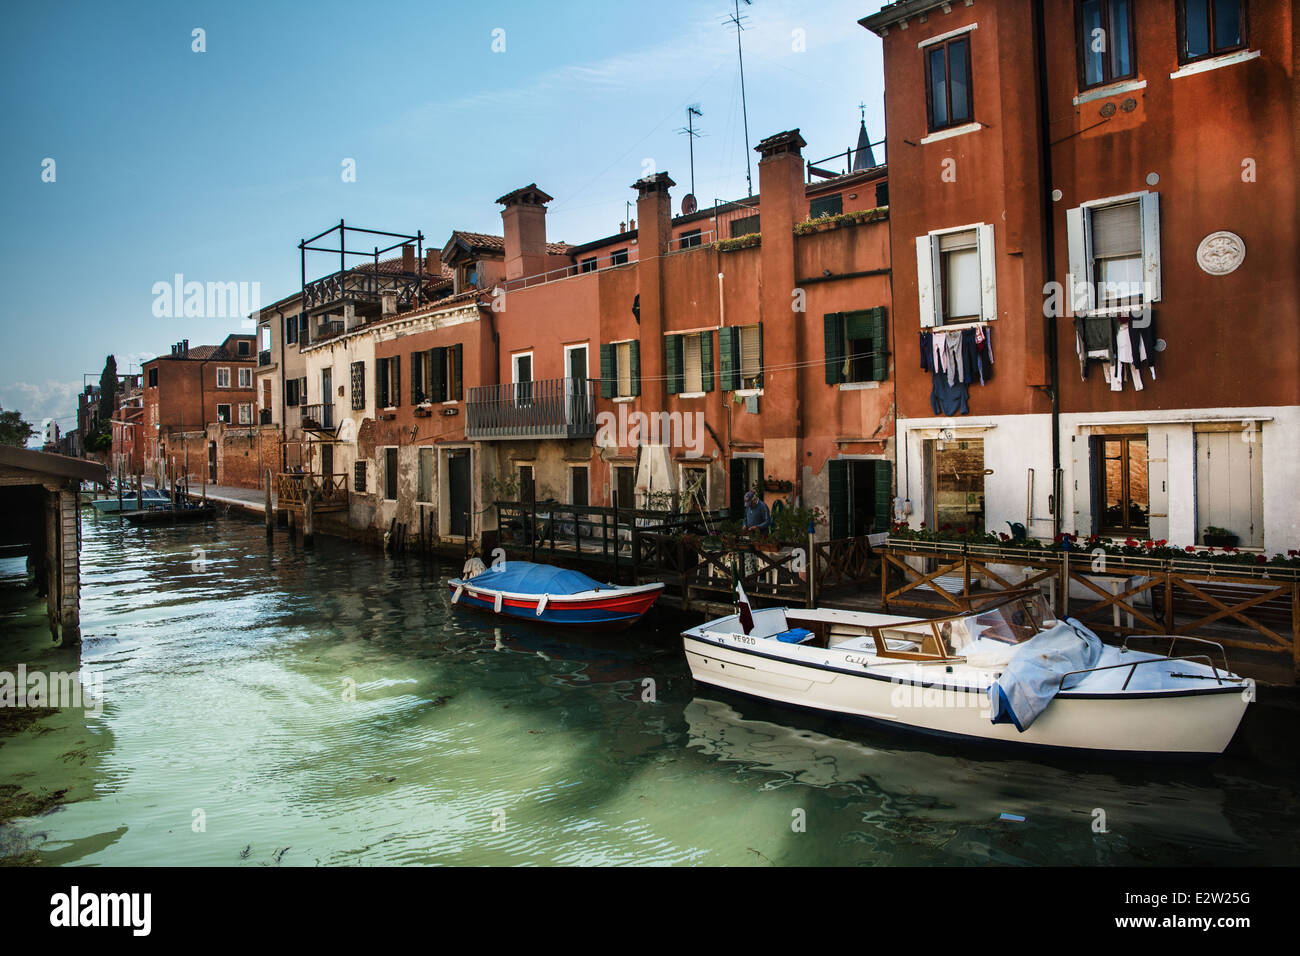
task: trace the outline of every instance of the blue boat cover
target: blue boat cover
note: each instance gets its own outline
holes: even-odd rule
[[[802,628],[792,628],[776,635],[777,640],[781,642],[788,643],[801,644],[810,640],[815,636],[810,630]]]
[[[580,572],[547,565],[524,561],[507,561],[490,568],[465,581],[483,589],[523,594],[567,595],[596,589],[613,590],[615,586],[602,583]]]
[[[1102,653],[1102,642],[1096,635],[1072,617],[1035,636],[1017,647],[1009,664],[989,690],[992,723],[1011,723],[1023,733],[1050,703],[1060,689],[1061,679],[1067,673],[1095,667]]]

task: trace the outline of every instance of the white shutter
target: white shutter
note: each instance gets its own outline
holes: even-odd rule
[[[993,227],[990,223],[977,227],[981,280],[981,317],[983,321],[994,321],[997,317],[996,288],[996,276]]]
[[[1087,212],[1082,206],[1066,210],[1066,224],[1069,271],[1065,293],[1070,306],[1070,311],[1076,314],[1095,309],[1095,294],[1089,264],[1087,227]]]
[[[918,276],[918,289],[920,313],[920,323],[922,327],[932,327],[936,325],[936,287],[931,236],[925,235],[916,238]]]
[[[1092,484],[1089,436],[1085,433],[1071,435],[1074,529],[1084,536],[1089,535],[1093,529],[1092,502]]]
[[[1170,429],[1152,426],[1147,429],[1148,508],[1149,536],[1151,540],[1169,540],[1168,450]]]
[[[695,393],[703,390],[702,381],[702,371],[699,334],[690,334],[682,337],[683,349],[683,365],[682,369],[683,383],[683,391],[687,393]]]
[[[1145,302],[1158,302],[1161,297],[1160,232],[1158,201],[1158,193],[1146,192],[1141,195],[1142,240],[1143,250],[1143,280],[1146,286]]]

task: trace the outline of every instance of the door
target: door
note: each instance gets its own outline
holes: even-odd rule
[[[975,439],[949,440],[936,439],[927,442],[927,464],[929,495],[927,519],[931,528],[941,531],[985,530],[984,505],[984,482],[985,472],[983,438]]]
[[[587,507],[589,503],[589,475],[587,466],[575,466],[570,468],[571,488],[571,503],[575,506],[581,508]]]
[[[1196,434],[1197,456],[1196,486],[1197,498],[1198,538],[1202,541],[1209,528],[1222,529],[1238,537],[1237,547],[1263,547],[1262,472],[1262,445],[1259,432],[1252,429],[1223,432],[1201,432]]]
[[[216,445],[215,441],[210,441],[208,447],[208,459],[209,483],[213,484],[217,484],[217,466]]]
[[[615,467],[617,503],[620,509],[635,509],[635,469],[628,467]]]
[[[468,450],[450,451],[448,458],[448,526],[452,536],[466,536],[470,525],[470,517],[469,512],[472,507],[470,489],[470,454]]]
[[[333,445],[325,443],[321,445],[321,481],[322,487],[329,487],[330,478],[333,474]]]
[[[321,426],[325,429],[333,429],[333,401],[332,368],[324,368],[321,373],[322,399]]]
[[[588,354],[586,345],[569,347],[566,350],[567,356],[568,380],[566,384],[566,395],[568,399],[568,424],[585,424],[590,422],[593,417],[588,407],[587,368]]]

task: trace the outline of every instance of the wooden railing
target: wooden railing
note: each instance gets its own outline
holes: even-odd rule
[[[280,473],[276,478],[277,508],[302,510],[307,494],[312,494],[314,508],[321,510],[347,508],[348,500],[347,475],[343,473],[324,475],[304,473]]]
[[[1300,679],[1300,569],[1265,565],[1252,566],[1201,559],[1163,559],[1109,555],[1093,557],[1089,552],[893,540],[879,552],[882,610],[915,606],[952,613],[969,611],[979,603],[981,595],[1026,587],[1046,589],[1058,615],[1076,617],[1094,630],[1115,635],[1194,635],[1215,627],[1214,640],[1227,646],[1290,655],[1295,675]]]

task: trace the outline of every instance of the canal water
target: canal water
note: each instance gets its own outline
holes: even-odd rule
[[[634,630],[600,636],[509,623],[450,606],[444,578],[460,568],[394,558],[325,537],[308,553],[250,521],[228,516],[208,525],[143,529],[84,513],[82,683],[102,686],[102,706],[63,710],[0,737],[0,788],[61,797],[57,810],[0,825],[0,854],[25,851],[52,865],[541,864],[877,865],[888,864],[1295,864],[1300,858],[1295,697],[1281,692],[1255,705],[1229,756],[1202,767],[1028,759],[958,748],[786,712],[694,686],[676,635],[687,618],[661,608]],[[51,647],[41,605],[22,584],[23,565],[0,563],[0,670],[74,670],[78,654]]]

